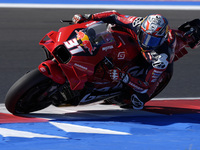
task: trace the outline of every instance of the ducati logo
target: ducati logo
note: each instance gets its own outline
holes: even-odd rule
[[[118,56],[118,60],[122,60],[125,59],[125,52],[119,52],[117,58]]]

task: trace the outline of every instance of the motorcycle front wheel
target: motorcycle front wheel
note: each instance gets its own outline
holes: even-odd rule
[[[27,73],[14,83],[7,93],[5,99],[5,105],[8,111],[12,113],[13,114],[23,114],[32,112],[40,110],[45,108],[52,104],[51,103],[51,102],[48,98],[47,92],[46,92],[51,86],[53,81],[47,77],[42,74],[38,69],[36,69]]]

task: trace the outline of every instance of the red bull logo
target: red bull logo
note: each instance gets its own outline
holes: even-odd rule
[[[89,38],[84,32],[80,31],[75,31],[77,35],[77,40],[81,40],[81,44],[79,45],[84,46],[85,49],[86,47],[92,56],[94,49],[89,39]]]

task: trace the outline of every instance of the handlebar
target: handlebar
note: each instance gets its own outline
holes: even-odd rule
[[[73,23],[72,20],[62,20],[61,18],[60,22],[63,23],[67,23],[72,24]]]

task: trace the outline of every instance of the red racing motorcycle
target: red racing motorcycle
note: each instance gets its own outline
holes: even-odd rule
[[[108,25],[102,22],[91,21],[85,23],[69,25],[69,26],[61,28],[57,31],[52,31],[45,35],[45,37],[41,40],[39,44],[42,45],[46,53],[46,60],[40,64],[38,68],[29,72],[23,76],[17,81],[14,84],[7,93],[5,100],[5,104],[8,111],[14,114],[19,114],[32,112],[43,109],[52,104],[56,106],[71,105],[75,106],[103,100],[120,105],[121,106],[128,104],[122,100],[130,90],[121,83],[113,82],[110,77],[108,71],[114,68],[122,68],[131,61],[137,62],[139,56],[141,55],[139,46],[137,43],[137,37],[133,38],[129,33],[122,31],[112,29],[111,25]],[[162,81],[151,98],[160,93],[167,84],[168,79]],[[186,25],[183,25],[182,30]]]

